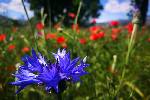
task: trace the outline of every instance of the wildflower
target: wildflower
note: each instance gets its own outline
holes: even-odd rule
[[[23,53],[29,52],[30,48],[29,50],[29,47],[23,47],[22,50]]]
[[[56,39],[57,35],[56,34],[48,33],[46,36],[46,40],[51,39]]]
[[[133,29],[133,24],[132,23],[128,23],[125,27],[125,29],[127,29],[129,34],[131,34]]]
[[[54,89],[58,94],[59,90],[59,83],[62,81],[66,81],[72,79],[73,82],[79,81],[81,76],[82,76],[88,73],[83,69],[85,68],[89,65],[87,64],[86,63],[86,57],[82,60],[80,60],[78,56],[78,58],[71,60],[70,56],[70,52],[68,53],[65,52],[67,51],[63,49],[61,52],[60,49],[56,52],[58,53],[53,53],[54,57],[55,57],[56,61],[55,63],[48,63],[45,58],[42,54],[38,53],[38,56],[34,50],[32,50],[32,56],[25,56],[21,59],[24,63],[24,65],[20,66],[14,75],[17,79],[15,82],[12,82],[9,84],[21,87],[15,92],[18,93],[23,89],[29,85],[35,84],[37,85],[42,84],[45,86],[45,90],[49,92],[52,89]],[[79,59],[81,63],[77,65]]]
[[[36,24],[36,29],[40,31],[44,28],[44,25],[40,22]]]
[[[99,32],[98,34],[98,38],[103,38],[105,35],[105,33],[103,32]]]
[[[109,24],[110,26],[115,27],[119,25],[119,21],[111,21]]]
[[[42,73],[39,73],[38,77],[37,75],[37,79],[41,80],[45,85],[45,90],[49,92],[52,87],[57,93],[59,92],[58,87],[58,83],[60,82],[61,78],[58,72],[60,71],[56,68],[60,67],[56,64],[58,63],[55,64],[52,64],[48,66],[43,67],[43,69]]]
[[[0,42],[4,41],[6,38],[6,34],[0,34]]]
[[[65,42],[65,38],[62,36],[61,36],[57,38],[57,43],[61,44]]]
[[[111,35],[112,40],[116,40],[118,37],[118,35],[113,33]]]
[[[98,26],[93,26],[89,28],[90,33],[95,33],[99,32],[101,28]]]
[[[90,40],[97,40],[99,38],[98,34],[91,34],[90,36]]]
[[[60,75],[62,79],[64,79],[68,80],[72,79],[73,82],[76,82],[80,80],[80,77],[88,73],[83,69],[85,68],[90,65],[85,63],[86,61],[86,57],[82,60],[79,59],[79,57],[72,60],[71,60],[70,56],[70,52],[66,53],[67,52],[63,49],[62,51],[58,50],[59,51],[55,54],[54,52],[53,54],[56,60],[58,60],[58,64],[60,65]],[[78,66],[77,64],[80,60],[80,64]]]
[[[73,24],[72,26],[72,30],[75,30],[78,34],[80,32],[79,25],[77,24]]]
[[[72,18],[75,18],[77,16],[75,14],[70,12],[69,14],[68,12],[68,16]]]
[[[90,40],[97,40],[104,37],[105,35],[105,33],[103,32],[98,32],[100,33],[92,34],[90,36]]]
[[[13,75],[18,79],[14,82],[9,83],[12,85],[15,85],[21,87],[16,91],[16,95],[17,94],[23,89],[27,86],[33,84],[40,83],[41,81],[36,79],[36,75],[33,73],[32,73],[28,70],[26,70],[20,67],[16,73]]]
[[[87,42],[85,38],[80,38],[82,39],[79,39],[80,44],[86,44],[86,42]]]
[[[14,50],[16,46],[12,44],[13,45],[9,45],[7,50],[9,51],[13,51]]]
[[[112,28],[112,33],[115,34],[119,34],[121,31],[121,29],[119,28]]]

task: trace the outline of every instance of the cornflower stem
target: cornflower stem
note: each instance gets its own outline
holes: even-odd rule
[[[62,100],[62,96],[61,93],[58,93],[57,96],[57,100]]]

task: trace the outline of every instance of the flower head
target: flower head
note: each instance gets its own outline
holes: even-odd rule
[[[14,75],[17,79],[15,82],[11,82],[10,84],[18,86],[20,86],[20,88],[15,92],[18,93],[27,86],[33,84],[40,83],[41,81],[36,79],[37,75],[36,75],[32,73],[28,70],[23,69],[25,68],[20,67],[19,69]]]
[[[56,62],[54,63],[48,63],[43,55],[39,53],[37,54],[33,49],[32,52],[32,56],[24,56],[22,59],[24,63],[24,65],[20,66],[18,70],[14,75],[17,79],[15,82],[11,82],[10,84],[15,85],[20,87],[17,91],[16,93],[18,93],[27,86],[29,85],[36,84],[44,84],[45,86],[45,90],[49,92],[52,88],[53,89],[58,93],[62,88],[59,85],[59,83],[72,79],[73,82],[79,81],[80,79],[80,77],[88,73],[83,69],[89,65],[84,62],[86,62],[86,58],[85,57],[82,61],[78,58],[71,60],[70,56],[70,52],[68,53],[65,52],[67,51],[63,49],[61,52],[59,48],[57,53],[53,53],[54,57],[56,60]],[[80,64],[77,65],[78,61],[80,61]]]
[[[0,42],[5,40],[6,38],[6,34],[0,34]]]
[[[76,59],[71,60],[70,56],[70,52],[66,53],[67,52],[63,49],[61,53],[59,49],[56,55],[54,52],[53,54],[56,60],[57,58],[58,62],[58,63],[60,67],[60,75],[62,79],[70,80],[70,78],[71,78],[73,82],[79,81],[81,75],[82,76],[86,74],[88,73],[83,69],[88,66],[90,65],[88,64],[86,64],[84,59],[84,61],[79,59],[79,57],[75,58]],[[80,60],[80,64],[78,66],[77,64]]]

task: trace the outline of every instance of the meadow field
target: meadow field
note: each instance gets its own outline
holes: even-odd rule
[[[45,58],[50,59],[54,62],[54,58],[52,53],[56,53],[58,49],[62,50],[64,49],[68,52],[70,51],[71,60],[79,56],[82,60],[86,56],[86,62],[90,65],[84,69],[89,73],[81,77],[80,81],[75,83],[71,81],[65,81],[65,89],[61,94],[63,100],[150,100],[150,36],[150,26],[146,25],[138,28],[132,49],[128,58],[127,55],[132,34],[133,28],[133,24],[129,23],[125,25],[121,25],[118,21],[113,21],[104,26],[100,25],[95,25],[88,27],[81,27],[78,25],[73,24],[72,26],[66,27],[58,23],[52,27],[48,27],[44,26],[41,22],[38,22],[34,25],[32,25],[32,31],[30,25],[22,26],[14,26],[8,27],[0,26],[0,95],[0,100],[54,100],[58,97],[52,90],[48,94],[45,90],[41,85],[37,86],[35,85],[29,86],[16,95],[15,92],[18,88],[17,86],[13,86],[8,83],[15,81],[17,79],[11,74],[15,74],[15,72],[19,67],[19,66],[24,64],[22,57],[28,55],[32,57],[35,56],[31,52],[33,49],[37,52],[39,52],[43,54]]]

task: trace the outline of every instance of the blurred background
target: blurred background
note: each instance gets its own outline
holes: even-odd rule
[[[81,12],[80,17],[80,22],[85,23],[86,20],[86,24],[93,20],[94,18],[96,21],[96,23],[105,23],[113,20],[117,20],[123,22],[131,20],[132,13],[131,12],[131,11],[133,7],[133,3],[139,5],[143,16],[143,20],[147,19],[148,21],[146,22],[150,22],[149,20],[150,12],[150,4],[149,0],[135,0],[135,3],[134,0],[92,0],[94,1],[88,0],[83,0],[84,4],[84,6]],[[22,0],[25,2],[25,6],[27,10],[28,16],[29,14],[29,19],[35,19],[40,11],[41,8],[44,8],[45,12],[48,16],[47,19],[49,20],[49,24],[51,22],[59,22],[57,21],[61,18],[58,18],[65,15],[65,13],[72,12],[72,13],[76,13],[78,5],[78,2],[81,0],[70,0],[69,2],[66,0],[59,2],[61,1],[54,0],[56,1],[48,0],[40,0],[36,1],[30,0]],[[0,0],[0,15],[2,19],[5,18],[11,20],[17,21],[19,24],[19,21],[24,23],[27,21],[27,17],[21,0]]]

